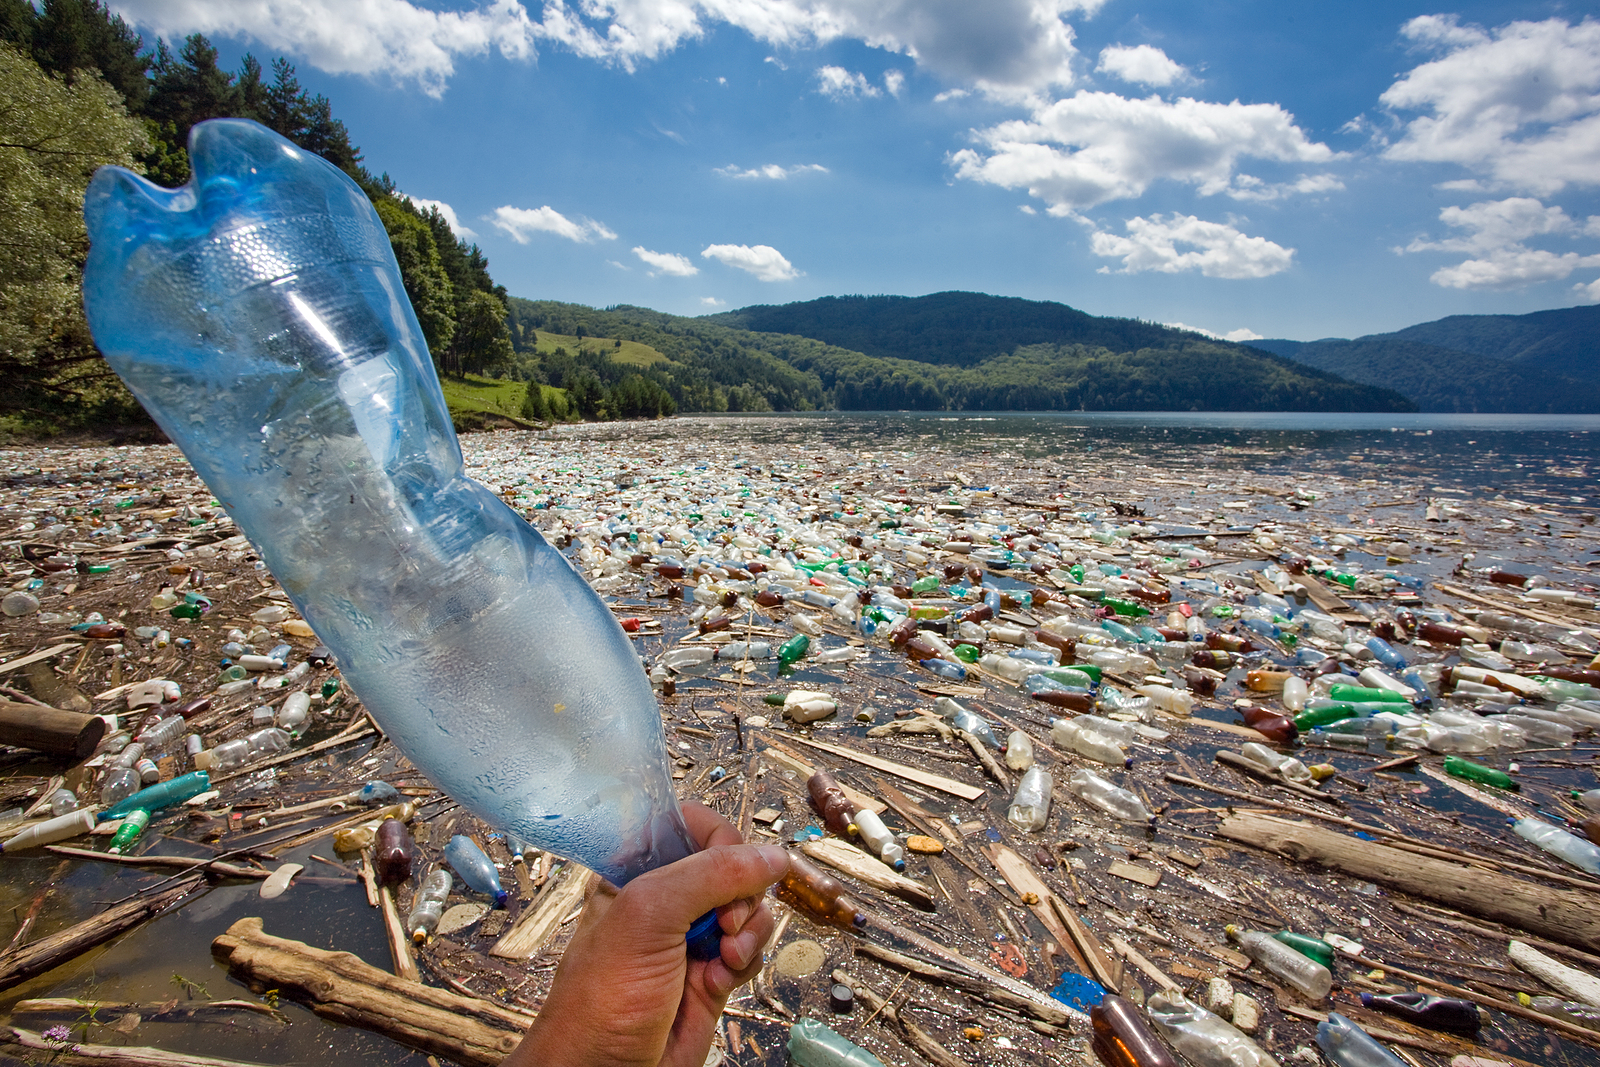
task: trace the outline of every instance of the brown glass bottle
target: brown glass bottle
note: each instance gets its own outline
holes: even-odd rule
[[[1106,1067],[1180,1067],[1179,1060],[1154,1033],[1141,1016],[1137,1007],[1120,995],[1108,994],[1090,1013],[1094,1036],[1093,1049]]]
[[[940,651],[932,642],[920,636],[913,636],[904,643],[904,650],[909,657],[918,661],[940,657]]]
[[[815,922],[847,929],[861,929],[867,924],[867,916],[846,893],[842,884],[819,869],[798,853],[790,851],[788,870],[774,888],[775,896]]]
[[[826,770],[819,770],[808,779],[807,788],[812,804],[823,818],[827,828],[843,838],[857,832],[853,819],[855,809],[831,773]]]

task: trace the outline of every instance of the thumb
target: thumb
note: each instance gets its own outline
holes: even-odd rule
[[[636,917],[657,929],[668,927],[680,935],[702,914],[741,899],[759,896],[788,871],[788,852],[779,845],[730,844],[714,846],[644,874],[630,882],[619,895],[617,904],[644,911]]]

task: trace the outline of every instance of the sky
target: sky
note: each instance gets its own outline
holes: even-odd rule
[[[110,0],[148,40],[206,33],[231,67],[247,52],[292,59],[305,88],[328,95],[373,172],[387,172],[411,198],[437,204],[512,295],[600,306],[631,304],[684,315],[850,294],[912,294],[962,290],[1061,302],[1088,312],[1185,326],[1233,339],[1355,337],[1457,314],[1515,314],[1600,301],[1600,4],[1383,0],[1310,5],[1269,0],[517,0]]]

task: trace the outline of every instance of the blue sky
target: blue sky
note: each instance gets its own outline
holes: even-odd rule
[[[329,96],[374,171],[387,171],[408,195],[442,204],[488,255],[494,276],[515,295],[602,305],[629,303],[685,315],[849,293],[918,295],[952,288],[1063,302],[1086,311],[1179,324],[1237,338],[1358,336],[1461,313],[1519,313],[1600,301],[1600,14],[1593,5],[1548,2],[1287,4],[1257,0],[642,0],[495,0],[477,5],[446,0],[111,0],[148,39],[206,32],[232,66],[245,51],[292,58],[306,87]]]

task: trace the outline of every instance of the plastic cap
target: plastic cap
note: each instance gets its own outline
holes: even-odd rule
[[[699,917],[691,926],[686,936],[687,950],[691,958],[701,960],[710,960],[720,957],[721,932],[716,912],[713,910]]]

